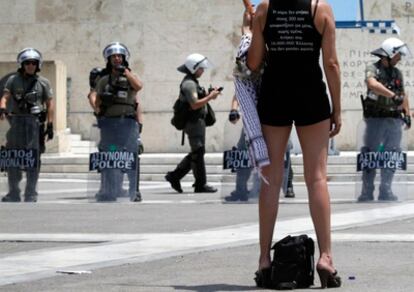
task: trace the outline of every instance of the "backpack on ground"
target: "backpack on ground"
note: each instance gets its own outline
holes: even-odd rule
[[[314,284],[314,250],[315,252],[314,241],[306,235],[294,236],[289,235],[276,243],[272,248],[274,251],[274,256],[272,262],[272,272],[271,279],[273,287],[279,290],[283,290],[299,288],[307,288]]]

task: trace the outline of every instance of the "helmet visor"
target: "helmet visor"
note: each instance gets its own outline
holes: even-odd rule
[[[41,54],[37,50],[30,48],[29,48],[21,51],[18,55],[17,59],[18,63],[22,64],[24,61],[29,60],[36,60],[40,62],[41,60]]]
[[[110,56],[115,54],[119,54],[124,55],[126,60],[128,60],[130,55],[129,51],[128,50],[125,45],[124,45],[120,43],[116,42],[110,44],[104,49],[103,54],[104,58],[106,59]]]
[[[400,53],[400,55],[407,58],[411,58],[412,56],[411,52],[407,45],[405,44],[397,48],[395,48],[397,53]]]
[[[204,58],[198,62],[194,64],[193,69],[195,71],[199,69],[199,68],[208,69],[213,67],[213,65],[207,58],[206,56],[205,58]]]

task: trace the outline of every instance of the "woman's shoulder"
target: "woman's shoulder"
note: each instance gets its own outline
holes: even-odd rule
[[[259,17],[266,16],[269,6],[269,1],[267,0],[263,1],[257,6],[255,13],[255,17]]]
[[[329,13],[327,14],[332,14],[332,8],[330,4],[325,0],[321,0],[317,1],[318,0],[313,0],[312,4],[313,6],[317,4],[318,5],[317,10],[317,15],[320,12]],[[314,9],[311,11],[315,11]]]

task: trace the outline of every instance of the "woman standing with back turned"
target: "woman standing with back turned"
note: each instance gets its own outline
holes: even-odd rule
[[[321,280],[322,287],[339,287],[341,282],[333,265],[331,249],[330,200],[327,187],[326,168],[329,137],[335,136],[341,129],[340,73],[335,44],[335,23],[331,6],[324,0],[264,0],[257,8],[253,24],[253,37],[248,56],[248,65],[252,71],[258,69],[266,54],[266,64],[258,106],[258,111],[270,158],[271,164],[263,169],[263,174],[270,184],[263,183],[260,194],[259,204],[260,248],[259,269],[256,274],[258,286],[265,286],[270,276],[270,251],[278,206],[279,193],[283,177],[283,158],[293,123],[295,124],[303,154],[304,174],[309,197],[310,211],[316,232],[320,255],[316,267]],[[331,109],[319,61],[321,48],[324,69],[332,102]]]

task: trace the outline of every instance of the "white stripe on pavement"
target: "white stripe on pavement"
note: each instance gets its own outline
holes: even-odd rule
[[[80,233],[46,234],[27,234],[3,233],[0,236],[0,242],[43,242],[52,243],[50,242],[59,243],[79,243],[86,244],[95,243],[135,241],[146,240],[152,237],[158,237],[169,234],[158,233],[138,234],[84,234]],[[351,233],[333,232],[331,237],[332,241],[341,242],[414,242],[414,234],[404,233]],[[307,233],[311,238],[316,238],[316,235],[312,233]]]

